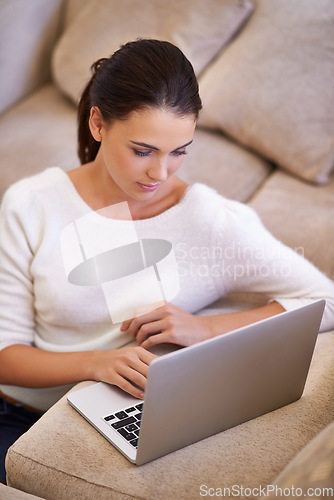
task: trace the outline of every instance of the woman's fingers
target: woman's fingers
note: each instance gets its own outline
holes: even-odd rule
[[[137,339],[138,344],[146,349],[157,344],[166,342],[186,346],[203,340],[212,336],[211,328],[209,319],[204,317],[196,316],[185,311],[172,304],[168,303],[158,309],[134,318],[122,326],[128,326],[128,331],[132,337]]]
[[[144,388],[141,388],[137,387],[125,378],[120,375],[119,375],[115,377],[115,379],[114,384],[126,392],[135,397],[140,399],[144,399],[145,394],[144,392]]]
[[[155,322],[161,318],[163,314],[162,307],[149,312],[125,321],[121,326],[122,332],[127,330],[130,334],[132,338],[135,338],[138,332],[142,325]]]
[[[163,332],[165,333],[160,333],[153,335],[150,336],[143,341],[140,345],[142,347],[146,349],[148,349],[156,345],[164,343],[178,343],[171,339],[171,336],[167,333],[169,332]]]
[[[151,336],[155,336],[160,333],[165,332],[166,334],[166,324],[165,326],[166,321],[164,319],[150,323],[144,324],[139,328],[136,337],[139,346],[143,347],[142,344],[147,338]]]
[[[155,355],[139,346],[138,347],[122,348],[117,350],[113,350],[108,352],[104,352],[105,367],[99,367],[105,372],[101,380],[111,384],[116,385],[133,396],[140,398],[144,397],[144,390],[146,386],[146,382],[149,366],[149,365],[156,357]]]

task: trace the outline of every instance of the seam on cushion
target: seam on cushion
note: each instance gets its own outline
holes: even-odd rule
[[[15,454],[16,456],[32,462],[47,469],[55,471],[66,476],[80,480],[84,482],[93,486],[97,486],[109,492],[113,492],[121,494],[129,498],[133,498],[137,500],[145,500],[146,497],[136,496],[114,488],[101,485],[97,485],[97,483],[94,483],[77,475],[65,472],[53,466],[49,466],[38,461],[30,457],[25,456],[25,455],[14,450],[11,450],[11,454]],[[38,493],[25,492],[27,493],[38,496]],[[41,500],[44,498],[41,496]],[[14,487],[16,486],[11,486]]]

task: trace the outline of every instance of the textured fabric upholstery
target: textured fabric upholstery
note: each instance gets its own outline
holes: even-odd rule
[[[304,394],[302,398],[296,402],[180,450],[140,467],[131,464],[68,404],[64,397],[12,446],[7,456],[7,473],[9,485],[49,499],[66,500],[72,498],[108,500],[112,498],[181,499],[200,498],[200,486],[231,488],[236,485],[252,488],[271,483],[302,447],[334,419],[334,332],[319,335]]]
[[[304,182],[301,182],[296,178],[281,171],[276,171],[261,187],[253,198],[250,204],[259,214],[263,222],[274,235],[286,244],[305,256],[330,277],[334,280],[334,262],[333,258],[334,252],[334,179],[326,186],[316,187]]]
[[[1,154],[0,161],[1,180],[0,185],[0,198],[9,185],[23,177],[36,173],[50,166],[60,166],[67,170],[79,165],[79,160],[76,153],[76,111],[73,105],[63,98],[55,86],[48,84],[38,90],[0,117]]]
[[[7,76],[0,79],[0,114],[8,108],[22,98],[50,79],[51,74],[49,61],[54,45],[60,30],[62,0],[34,0],[27,9],[25,0],[1,0],[0,30],[0,48],[1,74]],[[39,23],[35,22],[38,17]]]
[[[32,495],[26,493],[21,491],[14,488],[9,487],[0,483],[0,499],[3,500],[38,500],[39,497]]]
[[[219,133],[214,133],[198,129],[195,133],[193,144],[189,147],[189,151],[179,172],[179,176],[190,184],[197,182],[201,182],[215,188],[221,194],[229,198],[244,202],[248,201],[252,195],[263,183],[272,169],[272,165],[264,159],[241,147]]]
[[[76,101],[89,75],[89,66],[97,58],[108,55],[122,43],[141,35],[167,38],[180,46],[191,59],[198,74],[204,107],[197,132],[179,175],[189,182],[205,182],[227,197],[250,203],[276,237],[301,252],[334,279],[333,255],[334,183],[330,176],[334,163],[334,96],[331,83],[334,79],[333,0],[306,0],[302,3],[288,0],[174,0],[170,2],[127,0],[33,0],[3,0],[0,4],[0,71],[6,76],[0,84],[1,102],[0,131],[0,196],[9,185],[19,179],[55,165],[67,170],[79,164],[76,149]],[[13,445],[7,456],[8,479],[11,486],[49,500],[87,499],[174,498],[182,499],[200,498],[201,484],[209,488],[254,487],[269,484],[320,484],[320,480],[333,482],[332,463],[328,461],[334,426],[322,431],[334,420],[334,332],[319,335],[304,396],[297,402],[140,467],[133,466],[121,455],[62,399],[26,434]],[[263,305],[256,296],[240,297],[215,304],[205,314],[218,313],[223,303],[226,312]],[[0,485],[0,498],[29,499],[25,493]],[[314,466],[324,458],[324,469]]]
[[[298,454],[278,477],[275,481],[267,498],[272,498],[277,497],[277,493],[284,492],[295,492],[294,496],[306,496],[322,498],[331,498],[334,494],[334,421],[318,435]]]
[[[179,46],[192,63],[198,75],[205,67],[241,27],[253,11],[253,4],[248,0],[239,1],[229,0],[220,3],[215,0],[170,0],[166,3],[159,0],[138,3],[131,0],[122,0],[122,2],[110,2],[110,0],[89,0],[74,21],[68,25],[54,52],[53,59],[53,72],[55,80],[64,93],[76,103],[90,74],[89,69],[92,63],[100,57],[108,57],[124,43],[139,38],[155,38],[169,41]]]
[[[334,39],[333,35],[334,3],[330,0],[305,0],[301,3],[288,0],[257,0],[255,13],[237,39],[221,54],[200,79],[200,89],[204,105],[201,121],[202,125],[220,129],[278,165],[303,178],[318,183],[326,183],[334,164],[334,94],[329,83],[334,77]]]

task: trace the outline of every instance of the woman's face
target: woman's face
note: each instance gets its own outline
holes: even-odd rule
[[[148,201],[158,195],[159,191],[165,190],[167,181],[179,168],[187,151],[187,147],[192,142],[196,123],[194,116],[179,117],[170,111],[159,109],[150,108],[144,110],[133,112],[128,119],[115,121],[109,127],[102,123],[100,130],[100,136],[101,144],[97,159],[109,175],[108,180],[109,186],[119,195],[123,192],[124,197],[139,201]],[[91,113],[91,120],[94,120],[94,107]],[[95,108],[97,124],[99,110]]]

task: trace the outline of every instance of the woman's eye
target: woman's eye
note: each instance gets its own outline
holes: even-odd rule
[[[138,156],[142,157],[149,156],[151,152],[152,151],[143,151],[135,149],[133,149],[134,153]]]
[[[176,150],[171,153],[176,156],[186,155],[187,153],[187,151],[185,150]]]

